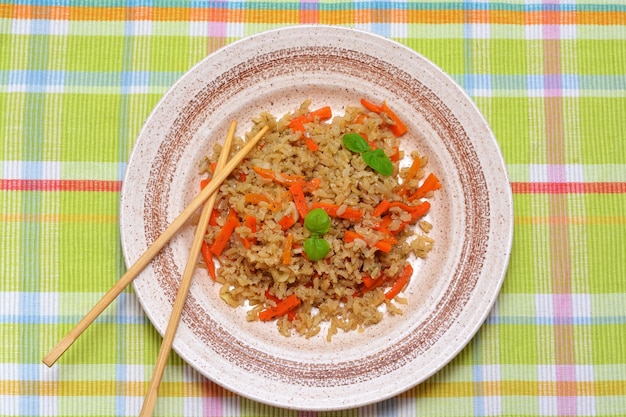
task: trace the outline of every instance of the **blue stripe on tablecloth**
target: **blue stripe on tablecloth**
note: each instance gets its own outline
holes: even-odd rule
[[[484,416],[485,412],[484,397],[482,389],[483,376],[482,357],[480,343],[480,338],[473,338],[471,342],[472,349],[471,350],[473,366],[472,367],[472,382],[474,390],[473,397],[474,416]]]
[[[21,255],[19,260],[20,266],[20,282],[19,287],[22,291],[19,297],[19,313],[31,316],[39,316],[41,303],[39,290],[41,285],[41,272],[39,255],[41,251],[41,224],[37,222],[26,222],[21,222],[20,234]],[[43,94],[27,94],[24,103],[24,115],[22,137],[22,160],[42,160],[44,135],[43,123],[45,122],[45,99]],[[20,381],[39,380],[39,366],[35,367],[30,364],[40,363],[39,352],[39,322],[33,321],[26,325],[21,325],[18,332],[19,344],[22,347],[19,352],[19,373]],[[46,38],[39,36],[32,36],[29,43],[27,62],[30,68],[46,68],[48,56],[48,44]],[[20,213],[34,214],[42,212],[42,194],[37,192],[23,193]],[[19,403],[20,415],[39,415],[39,402],[29,396],[21,396]],[[31,26],[31,32],[48,32],[48,21],[32,21]],[[37,81],[41,73],[35,72],[26,80],[29,86]],[[39,395],[38,388],[33,387],[33,395]],[[25,166],[22,166],[22,175],[28,175],[25,171]]]
[[[91,87],[114,87],[123,86],[127,88],[121,94],[128,94],[133,93],[129,89],[139,87],[158,86],[169,87],[181,76],[182,72],[134,71],[127,70],[120,72],[97,72],[46,70],[0,70],[0,87],[21,86],[30,86],[29,92],[45,92],[45,87],[70,86],[79,86],[87,89]],[[508,75],[464,73],[463,77],[464,83],[469,88],[497,90],[505,90],[544,91],[546,80],[544,75],[506,74]],[[593,75],[559,74],[558,78],[563,90],[587,90],[591,91],[616,90],[626,91],[626,74],[616,75]],[[467,64],[471,59],[471,51],[467,50],[466,54]],[[383,31],[387,30],[381,26],[378,30]]]

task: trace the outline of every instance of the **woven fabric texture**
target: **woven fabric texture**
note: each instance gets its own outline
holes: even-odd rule
[[[622,1],[374,1],[165,1],[151,0],[91,2],[26,0],[0,3],[0,416],[138,416],[161,341],[129,287],[90,327],[54,367],[47,368],[40,360],[124,273],[118,221],[120,192],[125,169],[135,138],[159,98],[190,68],[213,51],[248,35],[276,27],[318,23],[358,28],[391,38],[423,54],[451,75],[476,103],[489,122],[502,149],[514,193],[515,235],[508,273],[496,305],[474,339],[452,362],[424,383],[395,398],[366,407],[338,412],[296,412],[266,406],[233,394],[205,379],[175,354],[171,354],[154,415],[169,416],[626,416],[626,7]]]

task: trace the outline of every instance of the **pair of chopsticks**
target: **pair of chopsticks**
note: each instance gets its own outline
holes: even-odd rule
[[[226,164],[228,158],[237,123],[233,121],[230,125],[225,143],[219,157],[213,177],[207,186],[203,189],[171,224],[152,244],[118,281],[95,305],[83,318],[42,360],[50,368],[85,330],[134,279],[192,215],[206,201],[193,239],[191,251],[185,268],[162,343],[149,387],[145,397],[140,416],[145,417],[151,416],[157,399],[160,383],[179,323],[191,283],[193,272],[198,261],[202,242],[217,195],[216,191],[223,182],[252,149],[268,130],[267,126],[263,128]]]

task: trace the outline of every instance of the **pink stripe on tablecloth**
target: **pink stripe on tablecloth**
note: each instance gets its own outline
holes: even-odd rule
[[[79,191],[108,192],[117,192],[121,191],[122,181],[96,180],[42,180],[20,179],[0,179],[0,190],[7,191]]]
[[[219,417],[223,416],[223,410],[222,397],[224,393],[222,392],[221,388],[209,380],[205,380],[203,383],[203,416],[212,417]]]
[[[574,416],[578,415],[577,407],[575,369],[575,365],[557,365],[556,369],[557,391],[557,408],[559,416]]]
[[[543,42],[546,136],[547,161],[550,166],[548,173],[548,182],[564,183],[565,179],[565,141],[563,115],[562,82],[560,75],[562,71],[560,33],[560,27],[546,17],[543,22]],[[572,317],[570,252],[569,230],[567,224],[550,223],[550,249],[554,312],[556,318],[567,319]],[[557,412],[559,416],[576,416],[576,393],[571,391],[571,369],[574,365],[573,329],[566,319],[554,325],[555,358],[557,367],[556,383],[557,387]],[[568,214],[568,201],[564,193],[548,193],[550,216],[560,217]],[[558,5],[558,0],[545,0],[544,5],[551,6]]]
[[[566,180],[566,170],[564,164],[552,164],[547,166],[547,173],[549,182],[556,183],[564,183]]]

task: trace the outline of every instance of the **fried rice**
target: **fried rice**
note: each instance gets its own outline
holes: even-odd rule
[[[395,123],[385,112],[372,112],[359,105],[347,106],[343,115],[336,115],[330,120],[314,119],[304,124],[304,131],[293,128],[292,120],[312,113],[308,99],[294,111],[279,117],[263,112],[253,120],[254,126],[245,136],[251,137],[266,125],[270,130],[220,187],[211,224],[204,239],[208,247],[213,244],[227,221],[228,213],[235,213],[238,223],[224,250],[215,258],[218,264],[215,279],[221,286],[220,297],[230,306],[241,309],[249,321],[259,321],[269,309],[280,313],[271,316],[281,334],[287,336],[295,334],[309,338],[325,330],[328,341],[339,331],[362,331],[368,326],[379,323],[388,314],[401,314],[407,301],[398,291],[396,279],[404,273],[411,273],[411,257],[425,257],[435,242],[427,235],[433,226],[411,210],[428,200],[433,191],[409,201],[426,177],[427,158],[413,151],[409,158],[419,170],[409,173],[409,167],[399,168],[404,156],[399,139],[389,127]],[[312,235],[303,224],[303,218],[289,187],[298,180],[302,184],[308,208],[321,207],[330,213],[331,226],[328,232],[320,236],[329,243],[330,251],[321,261],[310,261],[303,249],[304,241]],[[358,133],[374,148],[382,149],[394,166],[392,175],[384,176],[372,169],[360,154],[346,149],[341,138],[347,133]],[[222,145],[216,144],[211,155],[207,156],[203,169],[210,175]],[[297,300],[297,305],[283,312],[277,307],[286,299]],[[238,137],[233,144],[232,154],[244,146],[244,140]],[[383,201],[393,203],[381,214],[375,212]]]

